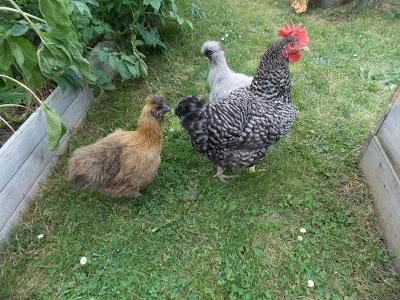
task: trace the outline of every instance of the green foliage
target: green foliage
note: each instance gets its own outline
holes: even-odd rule
[[[41,106],[45,114],[47,122],[48,128],[48,134],[49,146],[50,150],[54,151],[58,149],[60,140],[64,135],[67,131],[67,128],[65,124],[58,114],[51,109],[47,104],[43,103],[42,106]]]
[[[166,48],[160,35],[158,28],[165,24],[167,20],[172,20],[183,30],[192,29],[192,23],[178,15],[175,0],[118,0],[114,1],[100,0],[54,0],[20,1],[7,0],[8,7],[0,11],[6,17],[0,23],[0,73],[10,76],[21,81],[34,90],[40,90],[43,75],[54,81],[63,89],[71,85],[74,89],[81,88],[80,75],[92,86],[106,90],[111,90],[115,88],[110,79],[99,71],[93,69],[84,55],[88,49],[99,41],[106,38],[116,40],[120,46],[119,49],[96,49],[102,61],[107,61],[116,72],[120,74],[122,80],[129,80],[147,74],[147,66],[144,60],[145,56],[140,49],[146,46],[162,50]],[[0,103],[24,103],[30,106],[29,97],[12,82],[0,81]],[[22,12],[21,7],[28,12],[37,14],[35,16]],[[16,10],[16,13],[10,12],[8,8]],[[7,114],[7,110],[3,109],[0,112]],[[196,7],[197,15],[200,10]]]

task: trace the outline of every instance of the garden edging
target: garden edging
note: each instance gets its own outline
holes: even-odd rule
[[[65,150],[69,139],[84,119],[90,103],[94,98],[93,91],[84,80],[82,82],[82,89],[76,91],[69,87],[63,92],[58,86],[44,102],[61,116],[68,128],[68,132],[64,136],[60,142],[60,149],[55,152],[48,150],[47,128],[45,116],[41,108],[37,109],[10,138],[0,149],[0,247],[6,241],[11,229],[19,220],[30,200],[36,193],[41,183],[45,181],[58,158]],[[93,68],[99,68],[109,76],[112,76],[114,72],[107,62],[101,62],[98,57],[94,55],[93,50],[89,56],[89,60]],[[109,47],[111,42],[102,42],[101,47],[106,43]]]

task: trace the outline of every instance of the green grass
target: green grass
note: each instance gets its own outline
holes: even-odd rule
[[[386,108],[393,90],[393,83],[399,80],[400,58],[400,8],[395,6],[366,11],[356,16],[347,16],[342,9],[326,12],[315,11],[302,16],[292,15],[288,1],[238,1],[215,0],[198,2],[208,15],[208,21],[195,21],[195,32],[182,35],[174,29],[167,33],[168,50],[162,54],[149,54],[149,77],[132,83],[119,83],[117,91],[103,97],[92,105],[84,125],[79,130],[48,181],[1,253],[0,264],[0,298],[125,299],[172,298],[289,299],[293,298],[326,299],[400,299],[400,284],[384,245],[372,201],[359,169],[357,157],[363,142],[379,116]],[[163,94],[172,108],[181,96],[192,94],[207,95],[208,62],[200,53],[200,45],[207,39],[219,39],[226,33],[230,34],[222,44],[226,50],[229,63],[235,70],[253,74],[263,52],[276,37],[278,28],[291,19],[302,22],[309,30],[311,52],[306,53],[297,64],[291,66],[293,81],[293,96],[297,119],[290,133],[274,147],[255,173],[241,171],[225,184],[212,179],[214,168],[208,160],[193,151],[177,119],[171,115],[165,123],[165,138],[159,175],[145,191],[139,201],[110,199],[96,192],[76,189],[65,179],[66,162],[73,150],[106,135],[117,128],[134,129],[145,95],[155,92]],[[297,240],[301,226],[307,229],[303,242]],[[315,280],[315,289],[306,288],[308,279]],[[85,266],[79,265],[81,255],[89,259]],[[45,237],[39,241],[36,236],[42,233]]]

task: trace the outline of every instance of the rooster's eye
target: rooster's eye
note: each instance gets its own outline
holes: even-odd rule
[[[295,47],[295,43],[294,42],[290,42],[289,45],[291,47]]]

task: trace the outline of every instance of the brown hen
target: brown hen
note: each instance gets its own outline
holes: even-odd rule
[[[126,131],[119,129],[93,144],[79,148],[73,154],[69,162],[69,178],[76,186],[87,188],[96,188],[108,195],[114,197],[136,197],[140,196],[139,191],[149,184],[156,176],[160,162],[160,154],[162,147],[163,136],[162,131],[162,122],[169,109],[162,96],[154,95],[146,97],[145,104],[138,121],[138,128],[134,131]]]

